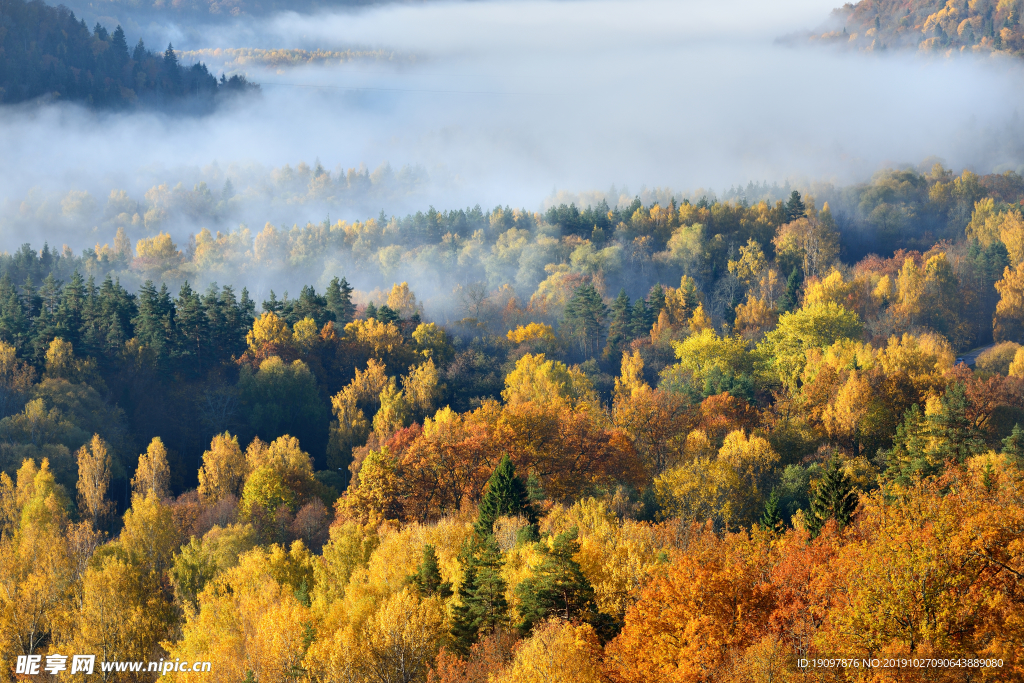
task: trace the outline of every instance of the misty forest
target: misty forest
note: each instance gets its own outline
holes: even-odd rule
[[[865,1],[835,9],[816,0],[795,0],[783,9],[737,0],[743,19],[690,0],[568,0],[394,3],[168,2],[0,0],[0,680],[366,683],[692,683],[1024,681],[1024,142],[1019,129],[1023,0]],[[696,55],[708,60],[708,79],[658,80]],[[71,655],[96,655],[95,673],[72,670]]]

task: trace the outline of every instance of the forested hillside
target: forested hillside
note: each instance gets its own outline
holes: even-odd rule
[[[92,32],[64,6],[52,7],[39,0],[5,0],[0,6],[0,103],[15,103],[46,96],[62,100],[82,102],[99,107],[124,107],[140,103],[168,106],[180,103],[209,106],[218,93],[251,90],[254,86],[239,76],[217,80],[201,62],[187,66],[181,65],[171,45],[162,54],[149,51],[141,40],[131,49],[120,25],[111,33],[97,23]]]
[[[108,660],[212,661],[214,674],[170,673],[178,681],[517,681],[1017,680],[1024,676],[1024,430],[1024,192],[1018,175],[955,175],[937,165],[930,172],[886,171],[864,186],[827,190],[849,213],[792,189],[785,201],[711,200],[556,206],[545,212],[473,209],[225,234],[202,231],[182,250],[166,232],[130,239],[127,231],[166,219],[177,204],[109,215],[115,244],[84,251],[23,248],[0,258],[0,645],[8,655],[100,652]],[[963,659],[949,668],[799,669],[799,658]],[[229,285],[258,273],[267,281],[308,276],[297,297]],[[973,368],[957,361],[957,353],[986,344]],[[333,193],[341,184],[324,171],[308,180]]]
[[[842,24],[844,28],[817,36],[819,40],[841,41],[859,49],[877,50],[889,48],[915,48],[925,52],[971,52],[984,54],[998,52],[1020,56],[1024,50],[1024,39],[1020,20],[1024,5],[1018,0],[913,0],[909,2],[893,0],[862,0],[854,4],[848,3],[834,12],[834,23]]]

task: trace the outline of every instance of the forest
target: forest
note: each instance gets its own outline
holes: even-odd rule
[[[922,52],[994,54],[1024,55],[1024,30],[1021,25],[1021,16],[1024,5],[1018,0],[948,0],[942,3],[931,0],[912,0],[908,2],[893,0],[861,0],[855,4],[848,3],[833,12],[832,23],[842,24],[842,28],[813,36],[816,41],[842,43],[861,50],[883,50],[887,48],[913,48]]]
[[[171,672],[172,680],[489,683],[495,681],[1003,681],[1024,679],[1024,182],[1015,172],[981,175],[933,167],[886,169],[861,185],[800,190],[753,184],[715,196],[551,204],[545,211],[471,208],[315,224],[195,233],[181,248],[163,227],[180,211],[209,219],[236,196],[233,189],[160,190],[141,203],[114,192],[104,225],[114,242],[81,251],[27,245],[0,257],[0,675],[13,681],[16,656],[95,653],[107,661],[211,661],[211,673]],[[286,176],[295,193],[328,196],[358,185],[361,174],[332,174],[319,167]],[[802,660],[881,661],[873,667],[808,667]],[[302,282],[293,292],[249,290],[249,283]],[[104,680],[156,680],[109,671]]]
[[[5,0],[0,6],[0,103],[11,104],[35,99],[43,96],[63,101],[82,102],[95,107],[122,108],[138,104],[181,106],[186,101],[190,107],[209,108],[217,94],[247,92],[258,88],[242,75],[221,76],[219,82],[200,61],[188,66],[183,65],[170,44],[162,54],[150,51],[140,39],[132,49],[120,24],[112,33],[98,23],[92,31],[67,8],[47,5],[40,0]]]

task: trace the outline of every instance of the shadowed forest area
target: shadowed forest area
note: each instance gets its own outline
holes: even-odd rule
[[[926,172],[896,168],[854,187],[732,189],[729,199],[665,197],[660,201],[554,205],[543,212],[480,208],[279,228],[196,233],[182,250],[165,231],[129,239],[129,230],[153,229],[188,204],[124,202],[126,211],[107,214],[115,245],[75,251],[27,246],[0,258],[0,646],[13,664],[16,655],[96,652],[111,660],[210,660],[212,674],[172,672],[176,680],[269,681],[539,681],[1016,680],[1024,674],[1022,612],[1024,453],[1024,182],[1014,173],[981,176],[934,166]],[[938,669],[799,669],[799,658],[946,658],[967,663]],[[296,296],[235,286],[259,273],[265,282],[306,280]],[[307,181],[336,192],[340,181],[321,169]],[[981,346],[972,368],[957,357]]]
[[[222,76],[219,82],[202,63],[183,66],[170,44],[162,54],[150,51],[141,40],[131,49],[120,25],[111,33],[97,22],[92,31],[65,6],[53,7],[38,0],[5,0],[0,6],[0,103],[13,104],[43,97],[107,108],[121,108],[141,103],[173,108],[187,104],[192,107],[209,107],[218,93],[251,91],[258,88],[239,75]]]

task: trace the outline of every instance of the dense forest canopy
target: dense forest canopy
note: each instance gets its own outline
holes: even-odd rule
[[[82,102],[99,107],[124,107],[140,103],[170,105],[187,101],[192,105],[209,105],[218,93],[247,91],[255,88],[243,76],[221,77],[219,82],[200,61],[190,66],[182,65],[170,44],[162,54],[149,51],[140,39],[132,49],[121,26],[110,32],[98,23],[91,30],[64,6],[53,7],[38,0],[5,0],[0,6],[0,103],[17,103],[45,96],[61,100]]]
[[[418,165],[407,140],[482,139],[445,110],[489,120],[526,155],[531,175],[556,156],[659,177],[656,155],[715,174],[691,131],[702,130],[715,154],[731,152],[712,126],[693,125],[685,106],[720,116],[732,139],[819,149],[813,108],[784,87],[785,106],[755,108],[771,135],[752,135],[710,84],[701,105],[660,97],[675,87],[647,87],[627,55],[654,46],[644,66],[660,80],[667,54],[777,75],[729,37],[693,53],[667,47],[707,31],[698,4],[548,3],[517,31],[530,39],[488,50],[451,48],[450,36],[531,4],[440,3],[435,16],[364,13],[359,31],[414,29],[459,56],[410,99],[371,79],[416,61],[390,50],[245,49],[152,53],[99,23],[91,30],[69,10],[21,0],[0,0],[0,94],[3,102],[41,101],[1,111],[6,197],[0,216],[0,493],[0,682],[42,679],[82,682],[70,656],[95,654],[95,677],[111,682],[336,683],[972,683],[1024,680],[1024,184],[1011,142],[984,174],[937,161],[883,168],[863,182],[750,183],[723,191],[555,192],[540,206],[450,204],[441,190],[474,165]],[[847,29],[824,37],[859,47],[1019,52],[1019,0],[895,4],[867,0],[839,11]],[[237,67],[307,65],[303,72],[332,77],[329,65],[372,59],[375,68],[352,67],[387,95],[274,100],[200,119],[47,106],[46,97],[110,109],[205,107],[250,84],[181,65],[209,55]],[[619,69],[642,95],[631,110],[600,102],[628,131],[579,117],[581,99],[563,87],[569,106],[520,94],[436,92],[448,69],[515,76],[507,55],[554,75],[571,63],[576,87],[586,88],[583,61],[599,73],[597,93]],[[201,34],[188,19],[327,8],[332,2],[95,0],[86,9],[99,16],[135,14]],[[402,168],[279,164],[317,149],[338,156],[359,154],[325,133],[329,125],[360,139],[366,117],[403,140]],[[594,153],[562,154],[557,127],[532,139],[533,109],[549,120],[567,119]],[[524,197],[515,154],[483,150],[509,197]],[[294,34],[336,31],[346,16],[284,17]],[[38,155],[91,143],[84,175]],[[775,6],[720,23],[740,36],[751,22],[774,26]],[[909,135],[880,115],[864,132],[889,153],[882,134]],[[573,12],[587,16],[586,49],[564,30]],[[425,129],[388,119],[390,109],[408,108]],[[90,129],[105,126],[140,149],[116,146]],[[238,160],[245,146],[276,148],[259,162]],[[237,24],[255,36],[280,17]],[[544,53],[537,38],[554,26],[556,50]],[[764,112],[778,108],[801,141]],[[889,107],[925,131],[922,114]],[[500,43],[498,34],[476,30],[472,39]],[[661,126],[658,145],[636,144]],[[161,135],[155,157],[140,148]]]
[[[862,0],[854,4],[848,3],[833,12],[833,23],[843,26],[815,37],[819,40],[846,43],[859,49],[882,50],[889,48],[914,48],[924,52],[963,52],[980,54],[1003,53],[1020,56],[1024,53],[1024,30],[1020,24],[1024,5],[1018,0],[881,0]]]
[[[403,217],[378,214],[377,206],[410,204],[427,195],[435,179],[421,167],[327,168],[317,163],[267,168],[252,164],[213,165],[188,173],[164,172],[133,192],[100,184],[98,191],[32,192],[4,204],[0,224],[10,235],[29,235],[40,227],[55,242],[87,247],[74,267],[99,279],[112,272],[133,292],[148,278],[178,286],[186,279],[197,286],[229,282],[263,296],[268,285],[295,292],[308,283],[321,289],[341,271],[361,290],[388,289],[394,281],[411,281],[432,314],[447,320],[454,277],[463,285],[481,281],[490,291],[508,283],[524,301],[551,275],[545,268],[563,263],[582,274],[600,268],[610,293],[624,286],[631,297],[642,295],[656,282],[673,282],[686,272],[709,297],[736,251],[752,236],[768,254],[774,249],[768,232],[783,218],[777,206],[796,188],[821,206],[828,202],[843,260],[853,264],[872,252],[888,257],[900,249],[925,251],[939,240],[959,240],[971,219],[976,200],[988,198],[998,213],[1024,198],[1024,184],[1016,173],[956,174],[933,163],[882,170],[867,182],[842,187],[822,182],[793,185],[750,184],[717,194],[710,191],[682,193],[663,188],[645,189],[635,195],[620,191],[550,196],[541,212],[505,207],[420,211]],[[700,252],[683,252],[683,227],[699,226],[708,242]],[[371,206],[375,219],[292,222],[290,216],[362,215],[360,207]],[[135,264],[140,239],[147,256]],[[453,257],[461,267],[453,273],[448,267]]]
[[[0,258],[0,582],[6,587],[0,642],[12,654],[103,651],[107,659],[212,661],[221,680],[385,681],[542,681],[729,681],[763,680],[763,670],[820,680],[798,657],[944,657],[972,663],[935,671],[926,680],[1014,679],[1022,675],[1021,595],[1024,473],[1024,193],[1019,175],[954,175],[937,164],[928,173],[890,169],[862,187],[832,190],[865,218],[844,232],[830,205],[791,189],[785,201],[711,200],[552,206],[543,213],[504,209],[436,212],[225,235],[200,232],[183,252],[165,232],[131,241],[120,225],[113,245],[84,251],[23,248]],[[312,263],[332,276],[291,296],[192,281],[248,272],[310,273]],[[457,304],[434,320],[405,275],[426,281],[431,268]],[[353,289],[355,279],[392,283],[372,291]],[[781,189],[750,185],[732,195]]]

